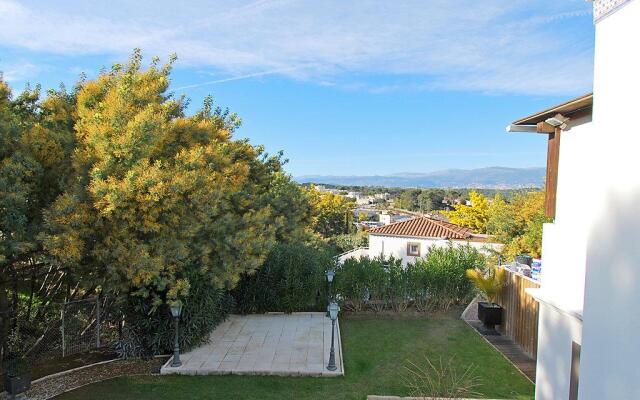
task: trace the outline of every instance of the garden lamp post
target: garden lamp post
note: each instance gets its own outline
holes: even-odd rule
[[[174,351],[173,358],[171,363],[171,367],[179,367],[182,365],[179,354],[180,351],[179,346],[179,320],[181,315],[182,309],[182,302],[178,301],[171,304],[170,308],[172,317],[174,318],[175,333],[174,346]]]
[[[335,361],[335,350],[334,343],[335,329],[335,325],[340,309],[338,305],[335,301],[332,301],[328,307],[329,315],[331,319],[332,323],[332,327],[331,344],[329,361],[327,366],[327,370],[331,371],[335,371],[337,368]]]

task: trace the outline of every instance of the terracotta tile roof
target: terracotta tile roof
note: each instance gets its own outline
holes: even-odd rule
[[[423,216],[400,222],[394,223],[368,230],[369,234],[380,235],[400,236],[415,237],[442,238],[455,239],[467,239],[472,237],[473,233],[470,229],[450,223]]]

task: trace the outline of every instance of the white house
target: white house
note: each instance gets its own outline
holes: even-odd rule
[[[369,230],[369,247],[365,249],[358,249],[340,256],[340,262],[352,257],[368,256],[372,258],[382,256],[386,258],[393,257],[397,259],[402,259],[404,265],[426,255],[431,246],[448,246],[451,242],[455,245],[464,245],[468,244],[483,251],[500,250],[503,245],[490,242],[486,235],[479,235],[466,228],[450,223],[424,216],[390,224]]]
[[[554,218],[553,222],[544,226],[542,257],[544,272],[540,289],[530,289],[530,293],[540,302],[536,387],[536,399],[640,399],[640,339],[640,207],[640,130],[637,123],[638,95],[640,91],[640,56],[637,51],[640,34],[640,0],[595,0],[594,5],[594,18],[596,25],[594,92],[516,121],[507,129],[521,132],[528,131],[548,135],[546,214]]]
[[[387,225],[397,222],[399,222],[407,220],[412,218],[411,216],[398,214],[389,214],[388,212],[384,212],[380,214],[379,215],[379,220],[382,224]]]

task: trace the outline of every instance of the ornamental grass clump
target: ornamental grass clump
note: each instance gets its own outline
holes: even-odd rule
[[[453,358],[444,363],[441,357],[438,362],[434,364],[426,355],[423,362],[419,364],[408,360],[404,368],[406,373],[403,377],[405,385],[408,389],[411,396],[418,398],[427,398],[435,400],[456,399],[467,397],[480,397],[483,395],[476,390],[480,387],[480,379],[476,372],[476,366],[472,365],[465,367],[461,367],[457,366]]]

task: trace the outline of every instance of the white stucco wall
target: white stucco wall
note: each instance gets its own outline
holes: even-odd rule
[[[558,182],[556,198],[556,217],[553,223],[545,224],[543,231],[542,261],[543,265],[541,286],[547,298],[567,309],[581,313],[583,305],[587,238],[586,232],[590,225],[591,203],[592,199],[588,189],[594,185],[590,170],[601,167],[589,156],[600,139],[589,119],[574,120],[568,129],[562,133],[560,144],[560,153],[558,171]]]
[[[407,255],[407,242],[420,243],[421,249],[420,257],[426,257],[429,247],[434,245],[440,247],[448,246],[450,242],[459,245],[464,245],[468,244],[480,250],[484,250],[488,248],[500,249],[502,245],[493,243],[471,242],[457,240],[451,241],[445,239],[427,238],[417,238],[377,235],[369,234],[369,253],[370,257],[377,257],[382,254],[387,258],[391,256],[398,259],[402,259],[404,265],[415,262],[418,257]]]
[[[542,263],[542,273],[541,288],[537,290],[541,300],[538,327],[538,345],[536,379],[536,400],[569,399],[570,385],[572,342],[581,343],[582,322],[577,316],[582,315],[583,307],[587,245],[587,231],[591,225],[590,221],[593,197],[588,194],[594,186],[592,170],[600,167],[600,163],[594,163],[592,155],[600,139],[589,117],[571,121],[568,128],[561,133],[556,200],[556,216],[553,223],[545,224],[543,230]]]
[[[637,51],[640,34],[640,1],[632,0],[624,7],[596,24],[594,94],[594,127],[600,137],[598,149],[589,155],[599,166],[585,195],[593,197],[589,215],[591,226],[587,229],[588,244],[586,258],[586,281],[584,305],[580,386],[580,399],[640,399],[640,339],[640,205],[640,134],[638,111],[640,88],[640,56]]]
[[[535,396],[536,400],[556,400],[569,398],[572,351],[572,341],[581,344],[581,322],[576,318],[563,313],[552,307],[541,303],[539,310],[538,350],[537,355],[536,386]]]

